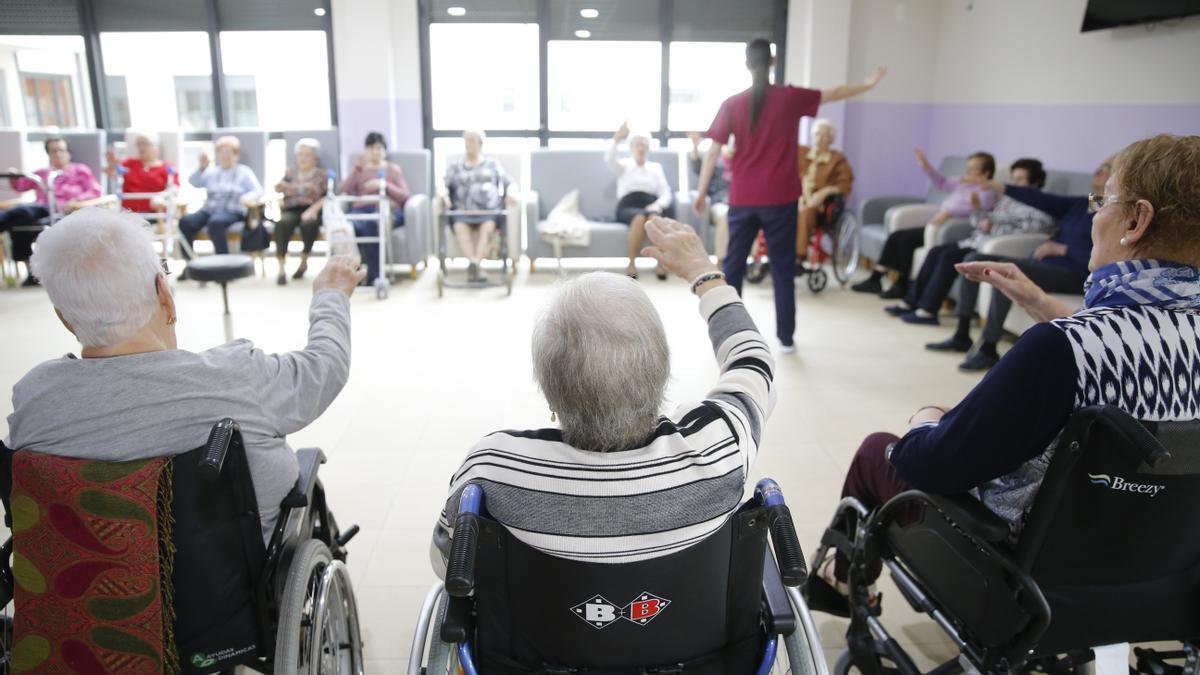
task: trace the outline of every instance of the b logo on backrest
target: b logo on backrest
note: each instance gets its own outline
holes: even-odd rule
[[[596,629],[602,629],[620,620],[624,620],[639,626],[645,625],[655,618],[670,605],[671,601],[647,592],[643,592],[624,606],[619,606],[600,595],[594,596],[590,599],[571,608],[571,613]]]

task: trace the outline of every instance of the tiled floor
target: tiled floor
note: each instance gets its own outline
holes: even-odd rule
[[[530,377],[529,336],[536,309],[556,279],[550,265],[530,276],[524,268],[510,299],[501,290],[449,291],[444,300],[436,298],[433,273],[399,282],[386,302],[362,291],[353,300],[354,339],[352,376],[346,389],[321,419],[290,439],[293,446],[320,445],[330,459],[320,472],[340,523],[360,523],[363,532],[350,544],[350,562],[364,628],[370,672],[402,672],[418,607],[434,576],[429,565],[429,536],[451,473],[468,447],[489,430],[548,426],[550,413]],[[775,477],[783,486],[806,548],[815,546],[838,498],[844,472],[861,437],[874,430],[902,431],[909,415],[922,404],[953,404],[979,379],[956,372],[956,358],[924,351],[923,342],[944,337],[950,328],[911,327],[883,314],[880,300],[833,288],[815,296],[802,288],[798,293],[798,354],[778,357],[779,403],[767,428],[755,475]],[[43,290],[0,290],[0,314],[6,329],[0,337],[0,390],[6,391],[33,365],[78,348],[58,322]],[[703,394],[717,373],[695,300],[681,281],[663,283],[644,273],[643,284],[663,315],[672,348],[671,400],[680,402]],[[239,281],[230,288],[237,333],[274,352],[304,345],[310,284],[305,281],[278,288],[270,277]],[[223,339],[219,289],[184,282],[177,287],[180,347],[199,351]],[[894,588],[884,580],[885,622],[923,665],[950,656],[949,643],[935,627],[909,611]],[[774,335],[770,284],[746,287],[745,300],[764,333]],[[831,663],[843,646],[844,622],[818,615],[821,637]]]

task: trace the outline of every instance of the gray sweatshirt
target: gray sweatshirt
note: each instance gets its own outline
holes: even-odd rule
[[[8,417],[9,435],[4,442],[8,448],[81,458],[121,461],[184,453],[204,445],[213,424],[228,416],[240,424],[252,476],[265,539],[269,539],[281,502],[298,478],[298,463],[284,436],[306,427],[330,405],[347,381],[350,364],[350,300],[340,291],[329,289],[316,293],[311,301],[308,345],[301,351],[268,355],[243,338],[197,354],[179,349],[105,358],[77,359],[69,356],[39,364],[13,387],[13,413]]]

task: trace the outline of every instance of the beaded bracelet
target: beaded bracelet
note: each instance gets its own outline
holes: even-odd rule
[[[698,287],[710,281],[725,278],[725,273],[718,271],[712,271],[700,275],[691,283],[691,292],[694,293],[697,291]]]

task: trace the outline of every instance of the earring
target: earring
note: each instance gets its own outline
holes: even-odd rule
[[[168,326],[172,326],[176,324],[177,318],[173,316],[169,318],[168,318],[167,322],[166,322]]]
[[[556,414],[553,410],[551,413],[551,421],[553,422],[557,422],[557,416]]]
[[[1127,241],[1125,237],[1123,237],[1119,240],[1119,244],[1124,247],[1125,246],[1127,246]]]

